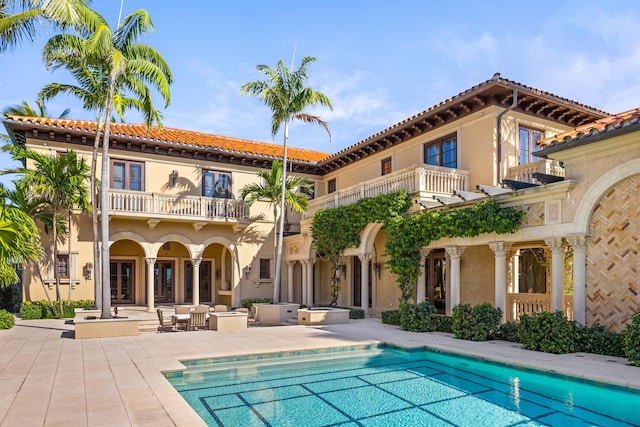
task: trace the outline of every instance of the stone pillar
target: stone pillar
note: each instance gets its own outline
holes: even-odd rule
[[[368,288],[369,280],[369,264],[372,258],[372,254],[362,254],[357,256],[361,263],[361,307],[364,312],[365,317],[368,317],[369,299],[369,286]]]
[[[286,261],[287,271],[287,302],[292,303],[293,301],[293,269],[296,261]]]
[[[564,311],[564,257],[563,238],[552,238],[550,239],[545,239],[545,243],[551,248],[552,255],[551,276],[551,310],[556,311],[560,310]]]
[[[431,250],[422,248],[420,251],[421,259],[421,274],[418,279],[416,292],[415,297],[415,302],[418,303],[422,302],[426,300],[426,277],[425,270],[424,266],[427,258]]]
[[[313,303],[313,266],[315,262],[315,259],[309,259],[305,260],[302,260],[303,268],[303,274],[302,297],[302,303],[308,307],[312,307]]]
[[[573,320],[586,325],[586,278],[587,236],[582,236],[571,236],[567,238],[568,243],[572,246],[573,252]]]
[[[488,244],[495,255],[495,307],[501,309],[503,314],[503,322],[506,315],[506,304],[507,282],[507,270],[506,257],[512,244],[504,242],[493,242]]]
[[[200,280],[199,275],[200,269],[201,259],[191,259],[193,269],[192,270],[192,304],[197,306],[200,304],[199,295],[199,288]]]
[[[449,301],[449,309],[447,314],[451,314],[453,308],[460,303],[460,263],[461,257],[465,249],[464,247],[456,246],[450,246],[445,248],[446,252],[449,256],[450,262],[450,277],[449,292],[450,296]]]
[[[145,260],[147,267],[147,297],[146,295],[147,303],[147,311],[151,312],[155,311],[154,304],[154,267],[156,262],[156,258],[146,258]]]

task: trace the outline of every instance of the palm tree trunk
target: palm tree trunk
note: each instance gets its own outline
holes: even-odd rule
[[[98,212],[96,175],[97,171],[97,160],[100,141],[100,133],[102,114],[103,109],[101,107],[98,113],[96,133],[94,141],[92,156],[90,185],[92,213],[91,217],[92,221],[93,252],[94,266],[94,298],[96,308],[102,308],[101,263],[99,239]]]
[[[110,290],[109,265],[110,260],[109,253],[109,168],[109,159],[108,155],[110,124],[110,118],[113,106],[113,96],[114,78],[111,78],[109,90],[109,95],[106,109],[102,153],[101,190],[101,201],[100,205],[101,213],[101,249],[102,296],[101,319],[112,319],[111,308],[111,294]]]
[[[50,307],[52,307],[52,308],[55,313],[55,306],[54,306],[50,297],[42,276],[42,273],[40,268],[40,264],[37,262],[35,262],[34,265],[42,286]]]
[[[71,300],[72,282],[73,278],[71,272],[71,243],[72,233],[71,229],[72,223],[72,210],[73,209],[69,208],[68,213],[68,261],[69,283],[68,296],[67,301],[67,305],[70,305]]]
[[[58,264],[58,254],[57,231],[57,212],[56,205],[54,202],[53,207],[53,243],[54,247],[53,252],[53,259],[54,275],[56,287],[56,296],[59,304],[60,316],[64,315],[63,314],[63,302],[60,287],[60,282]]]
[[[286,188],[287,154],[288,131],[289,127],[289,122],[287,119],[284,124],[284,143],[281,187],[280,213],[278,235],[278,243],[276,251],[275,280],[274,278],[274,293],[273,302],[278,304],[280,295],[281,269],[283,245],[284,219],[285,200]]]

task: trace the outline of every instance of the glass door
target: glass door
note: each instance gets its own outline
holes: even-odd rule
[[[361,294],[362,289],[361,284],[362,280],[361,269],[361,260],[356,256],[352,257],[353,261],[353,270],[352,274],[353,282],[353,306],[361,306],[362,300]],[[369,266],[368,297],[368,307],[371,307],[372,303],[372,279],[371,262],[368,262]]]
[[[447,293],[446,284],[446,259],[444,249],[438,249],[431,251],[425,262],[426,293],[427,299],[434,305],[437,310],[437,313],[444,314],[446,310]]]
[[[110,278],[111,302],[119,304],[124,303],[133,303],[134,287],[134,281],[135,277],[134,272],[134,261],[110,261]]]
[[[155,264],[154,271],[155,297],[155,302],[160,303],[174,303],[175,275],[174,261],[159,261]]]
[[[212,302],[212,274],[211,276],[212,265],[211,261],[202,261],[200,265],[199,277],[199,298],[201,302]],[[193,264],[189,261],[185,261],[185,302],[193,302]]]

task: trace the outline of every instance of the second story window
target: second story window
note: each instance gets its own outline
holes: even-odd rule
[[[437,141],[425,144],[424,149],[424,161],[426,164],[451,168],[457,168],[457,137],[453,135]]]
[[[534,129],[521,126],[519,128],[519,164],[521,165],[530,163],[539,160],[532,154],[539,150],[538,141],[544,138],[544,131]]]
[[[113,159],[115,160],[111,160],[111,188],[114,189],[138,191],[144,191],[144,163],[139,162],[120,160]]]
[[[386,158],[381,161],[381,175],[391,174],[392,170],[392,162],[391,157],[387,158]]]
[[[207,197],[224,198],[231,198],[231,175],[225,172],[211,171],[204,171],[203,176],[203,196]]]
[[[59,253],[58,258],[58,277],[63,278],[69,278],[69,256],[67,255],[60,255]]]
[[[335,178],[330,180],[327,183],[327,193],[329,194],[335,192],[337,189],[336,180]]]

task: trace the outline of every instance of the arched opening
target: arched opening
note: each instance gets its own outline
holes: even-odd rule
[[[143,278],[144,270],[143,266],[144,250],[139,243],[128,239],[125,239],[114,242],[110,247],[110,259],[109,268],[111,303],[112,305],[129,304],[135,303],[144,299],[144,280]]]

